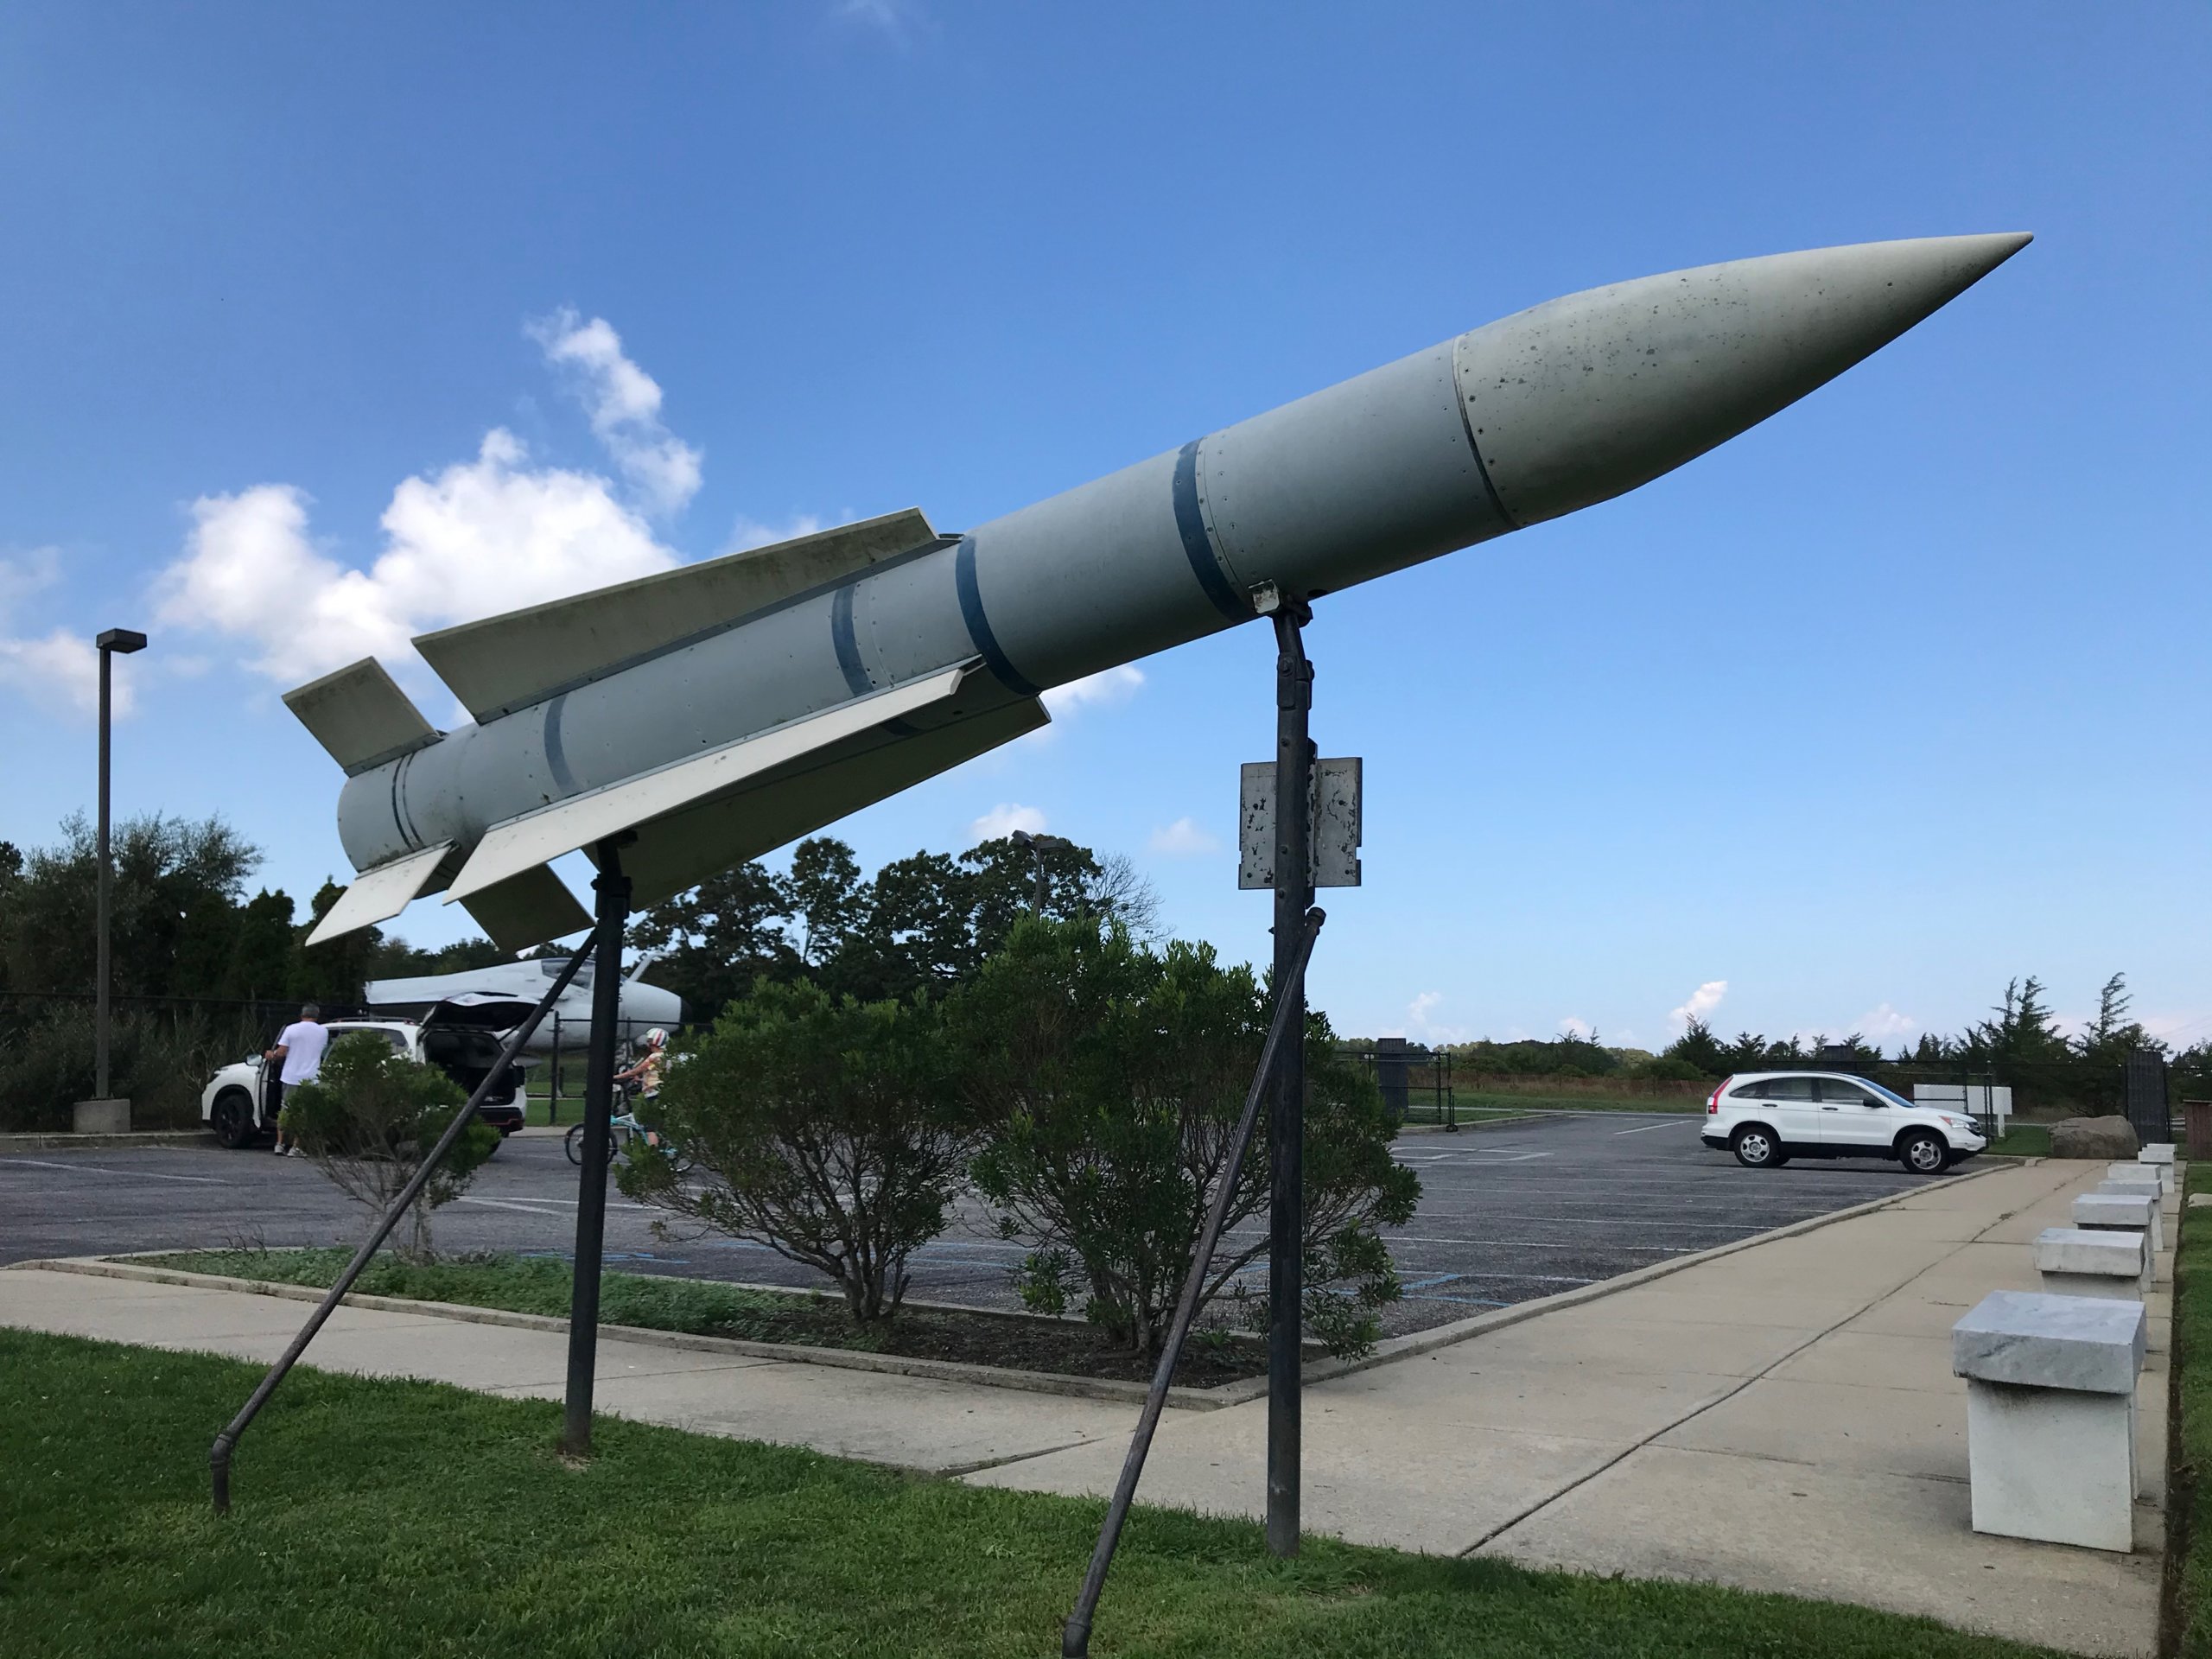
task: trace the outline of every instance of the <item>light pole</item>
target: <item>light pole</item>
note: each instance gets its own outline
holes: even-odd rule
[[[96,925],[95,1099],[112,1112],[110,1098],[111,893],[112,879],[111,849],[111,658],[116,653],[132,654],[146,647],[147,637],[142,632],[120,628],[104,631],[95,640],[99,654],[99,748]],[[121,1128],[128,1129],[126,1104]]]

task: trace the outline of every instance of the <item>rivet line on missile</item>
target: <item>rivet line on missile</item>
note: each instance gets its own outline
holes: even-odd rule
[[[962,537],[956,556],[956,580],[959,605],[970,640],[995,678],[1018,695],[1034,697],[1042,690],[1018,672],[1000,645],[983,608],[976,571],[976,540],[972,535]]]
[[[1208,532],[1200,507],[1198,487],[1198,465],[1201,440],[1193,439],[1179,450],[1171,485],[1173,518],[1186,556],[1208,600],[1231,623],[1248,620],[1255,614],[1249,602],[1224,571],[1219,553]]]

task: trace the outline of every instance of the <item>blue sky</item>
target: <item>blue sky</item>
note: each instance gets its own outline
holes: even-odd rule
[[[1695,1005],[1726,1031],[1954,1030],[2029,971],[2073,1014],[2120,969],[2158,1028],[2212,1035],[2207,385],[2212,14],[2194,6],[1043,6],[795,3],[769,7],[12,8],[0,15],[0,837],[35,843],[93,794],[85,638],[110,625],[147,628],[117,741],[118,810],[223,814],[269,852],[265,878],[301,897],[344,866],[332,822],[338,773],[276,700],[312,658],[802,527],[918,504],[943,527],[980,521],[1524,306],[1604,282],[1740,256],[1885,237],[2028,228],[2036,245],[1919,329],[1768,424],[1628,498],[1323,601],[1313,630],[1321,749],[1367,759],[1366,886],[1332,895],[1315,993],[1350,1031],[1547,1036],[1573,1020],[1613,1041],[1662,1044]],[[977,820],[1020,809],[1150,874],[1176,931],[1263,957],[1268,900],[1234,889],[1236,766],[1271,750],[1271,646],[1249,628],[1144,662],[1032,739],[848,822],[865,860],[964,844]],[[398,929],[423,942],[465,931],[458,911],[424,903]]]

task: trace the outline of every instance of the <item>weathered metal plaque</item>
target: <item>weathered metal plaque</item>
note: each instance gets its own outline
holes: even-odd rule
[[[1359,854],[1363,834],[1362,758],[1319,758],[1313,764],[1309,799],[1311,887],[1357,887],[1362,882]],[[1275,762],[1245,763],[1241,769],[1239,888],[1272,890],[1275,885]]]

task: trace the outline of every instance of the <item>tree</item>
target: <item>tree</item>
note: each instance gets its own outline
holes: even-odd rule
[[[1142,1360],[1155,1355],[1185,1277],[1265,1039],[1270,1001],[1249,967],[1222,968],[1210,947],[1174,943],[1155,954],[1118,925],[1027,918],[949,1006],[948,1017],[967,1084],[980,1109],[995,1114],[973,1173],[979,1192],[999,1208],[1001,1236],[1033,1243],[1016,1286],[1030,1306],[1057,1313],[1079,1295],[1085,1313]],[[1380,1230],[1411,1218],[1419,1181],[1389,1156],[1392,1132],[1374,1084],[1317,1014],[1306,1033],[1308,1092],[1305,1155],[1306,1324],[1338,1351],[1358,1351],[1379,1330],[1374,1311],[1399,1293]],[[1229,1210],[1226,1240],[1202,1287],[1201,1309],[1222,1297],[1267,1247],[1263,1232],[1246,1225],[1266,1207],[1269,1176],[1263,1137],[1247,1159]]]
[[[691,890],[648,909],[628,930],[632,946],[656,953],[654,982],[681,995],[689,1007],[708,1015],[747,994],[759,977],[791,978],[800,963],[779,920],[790,913],[790,902],[783,882],[757,860],[727,869]]]
[[[315,1080],[288,1088],[281,1119],[317,1167],[344,1193],[379,1217],[398,1197],[467,1100],[460,1087],[440,1070],[412,1061],[377,1034],[341,1036],[331,1044]],[[499,1147],[500,1134],[479,1118],[464,1130],[410,1211],[410,1227],[400,1253],[421,1262],[432,1258],[430,1211],[461,1195],[480,1166]]]
[[[840,952],[866,912],[866,898],[856,858],[849,846],[831,837],[813,837],[796,847],[784,890],[800,933],[797,946],[800,961],[808,971],[817,971]]]
[[[2012,1065],[2044,1063],[2067,1058],[2068,1046],[2056,1027],[2055,1017],[2043,1000],[2045,988],[2034,976],[2007,982],[1999,1004],[1991,1009],[1996,1019],[1978,1023],[1969,1029],[1964,1046],[1972,1059],[1983,1064]]]
[[[302,946],[294,987],[302,999],[336,1007],[349,1007],[359,1003],[385,945],[383,931],[372,925],[313,946],[304,945],[305,934],[327,914],[346,890],[334,880],[327,880],[311,899],[309,925],[301,932]]]
[[[126,818],[113,828],[111,921],[112,985],[122,996],[204,995],[220,976],[230,950],[229,926],[245,880],[261,862],[261,855],[218,817],[195,823],[156,814]],[[95,979],[96,835],[82,813],[64,819],[59,845],[32,849],[7,880],[8,902],[0,906],[0,953],[9,986],[17,989],[88,993]]]
[[[2123,1066],[2136,1050],[2149,1047],[2164,1051],[2165,1046],[2152,1038],[2140,1022],[2126,1018],[2133,1002],[2122,973],[2113,973],[2100,990],[2098,1012],[2092,1024],[2075,1041],[2073,1048],[2083,1062],[2108,1066]]]
[[[286,893],[263,889],[240,908],[233,930],[230,957],[219,982],[224,995],[244,999],[276,1000],[291,997],[299,980],[299,945],[294,925],[294,903]]]
[[[937,1009],[925,999],[868,1003],[833,997],[814,984],[760,981],[748,996],[732,1002],[700,1046],[671,1071],[658,1099],[658,1123],[678,1152],[634,1148],[617,1174],[624,1192],[714,1231],[760,1243],[835,1280],[855,1320],[864,1325],[894,1316],[907,1287],[910,1253],[944,1230],[976,1136],[976,1115],[953,1083]]]
[[[1731,1068],[1731,1052],[1716,1039],[1708,1024],[1693,1016],[1687,1020],[1684,1033],[1663,1051],[1660,1058],[1662,1062],[1679,1062],[1695,1068],[1693,1076],[1723,1077]]]

